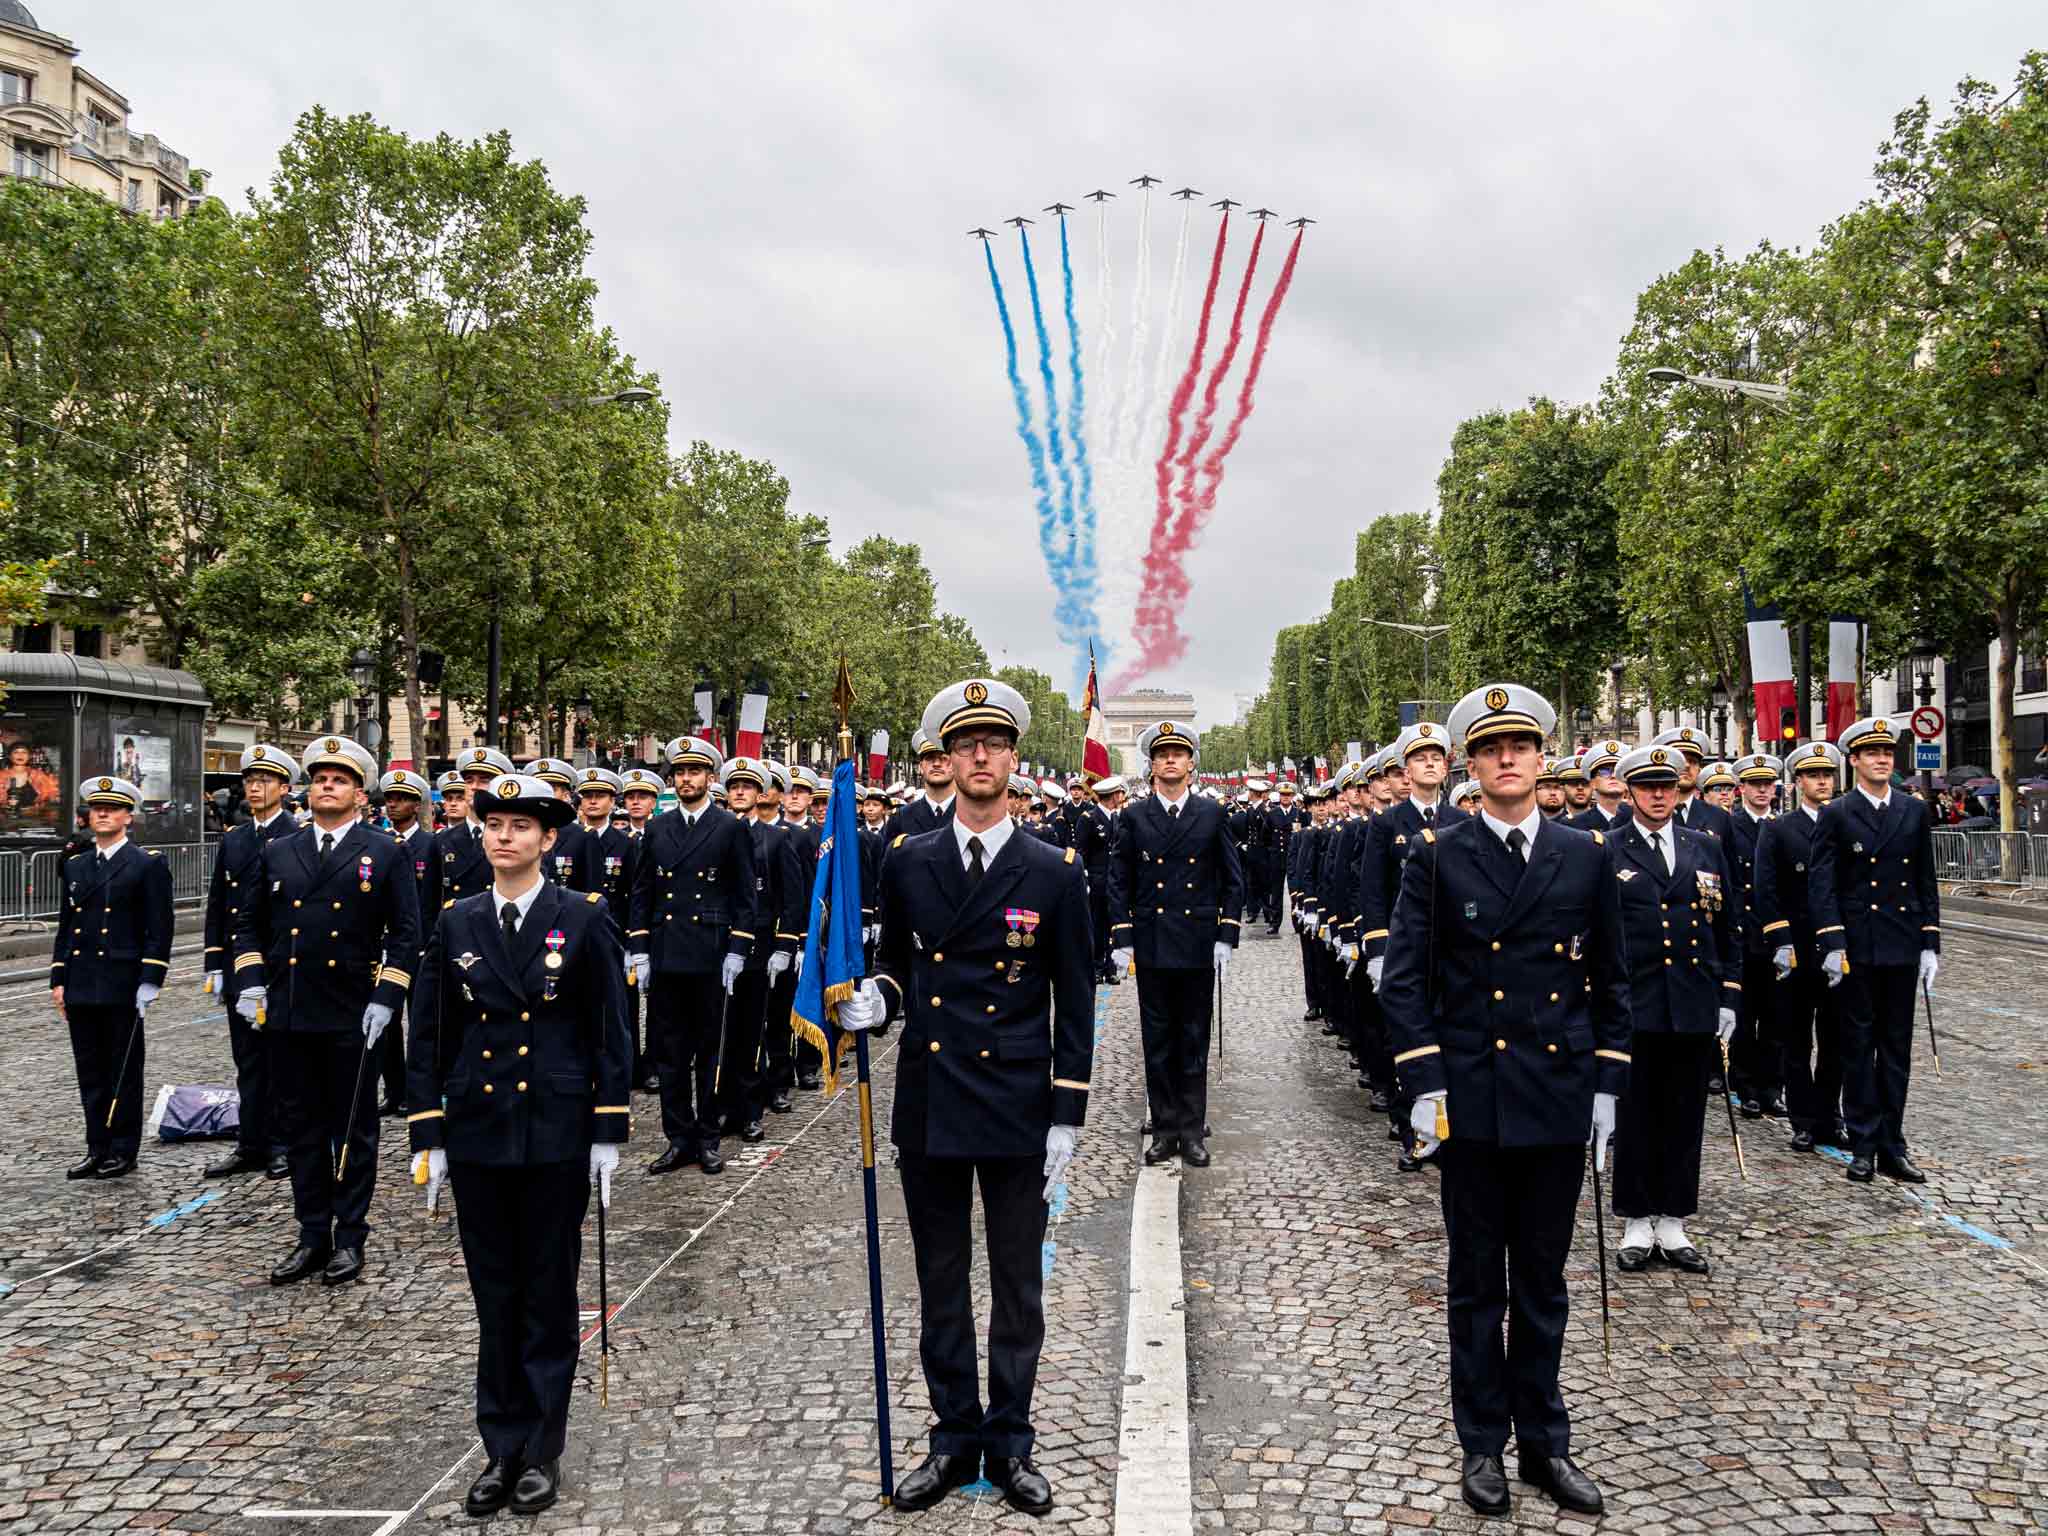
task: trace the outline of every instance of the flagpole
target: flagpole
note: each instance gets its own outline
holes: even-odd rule
[[[884,1507],[893,1507],[894,1484],[886,1351],[870,1057],[866,1030],[854,1034],[857,1069],[857,1097],[862,1157],[868,1278],[881,1482],[881,1502]],[[842,652],[834,693],[838,724],[838,747],[841,760],[851,762],[853,743],[849,720],[854,699],[846,659]]]

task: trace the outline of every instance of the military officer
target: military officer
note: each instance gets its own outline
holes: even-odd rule
[[[1730,874],[1724,842],[1674,824],[1681,756],[1676,748],[1651,746],[1624,755],[1618,768],[1633,807],[1630,824],[1609,840],[1627,957],[1634,1057],[1616,1128],[1620,1162],[1613,1182],[1613,1208],[1627,1222],[1616,1262],[1624,1273],[1640,1272],[1654,1257],[1686,1272],[1706,1275],[1710,1267],[1684,1229],[1684,1219],[1697,1212],[1707,1082],[1716,1045],[1734,1036],[1741,998],[1740,890]]]
[[[581,883],[585,877],[585,854],[583,845],[588,835],[573,811],[577,775],[573,765],[562,759],[544,756],[533,759],[518,771],[542,782],[556,798],[572,805],[571,818],[567,824],[559,828],[542,866],[546,877],[562,888],[580,893],[592,888]]]
[[[273,1179],[289,1176],[285,1144],[277,1119],[270,1046],[264,1035],[234,1009],[238,975],[228,963],[237,907],[247,882],[258,875],[262,845],[299,829],[282,802],[299,777],[297,762],[281,748],[259,743],[244,749],[239,762],[245,798],[253,819],[229,829],[220,842],[210,880],[205,917],[204,988],[218,997],[227,1011],[231,1050],[236,1069],[239,1105],[236,1147],[229,1155],[203,1169],[206,1179],[224,1178],[239,1172],[260,1169]]]
[[[1068,821],[1069,835],[1068,846],[1074,847],[1086,869],[1091,927],[1095,945],[1095,973],[1100,980],[1113,984],[1117,979],[1109,962],[1108,880],[1114,821],[1094,800],[1078,778],[1069,802]]]
[[[1762,835],[1772,818],[1771,804],[1784,768],[1779,758],[1759,751],[1744,756],[1726,770],[1736,783],[1740,803],[1730,809],[1730,835],[1725,845],[1731,879],[1740,893],[1742,1023],[1730,1044],[1730,1078],[1725,1087],[1739,1098],[1743,1116],[1754,1120],[1766,1114],[1781,1118],[1788,1112],[1783,1095],[1781,1049],[1774,1013],[1771,956],[1774,946],[1761,931],[1756,894],[1756,867]],[[1703,793],[1713,794],[1710,771],[1702,777]]]
[[[1703,767],[1699,782],[1698,792],[1711,805],[1732,816],[1737,797],[1739,782],[1732,765],[1726,762],[1714,762]]]
[[[1034,1466],[1031,1404],[1044,1333],[1042,1247],[1050,1202],[1075,1152],[1086,1109],[1094,1035],[1091,938],[1085,878],[1077,854],[1022,834],[1005,812],[1006,779],[1031,716],[1022,695],[997,680],[973,679],[942,691],[924,711],[923,732],[953,758],[954,813],[946,826],[898,841],[884,867],[878,973],[838,1010],[841,1027],[858,1030],[899,1018],[905,1023],[892,1122],[922,1301],[920,1353],[936,1419],[929,1458],[896,1485],[896,1508],[917,1511],[985,1475],[1017,1509],[1042,1516],[1054,1503],[1049,1480]],[[979,1393],[970,1278],[973,1194],[981,1189],[992,1299],[986,1408]]]
[[[623,943],[625,918],[633,881],[633,857],[638,844],[627,831],[613,825],[613,814],[624,782],[619,774],[594,766],[575,771],[573,790],[580,866],[564,884],[567,889],[585,893],[595,891],[605,896],[607,909]]]
[[[1321,924],[1316,887],[1321,848],[1330,814],[1329,798],[1323,786],[1315,783],[1304,792],[1312,815],[1309,827],[1298,830],[1290,845],[1289,895],[1292,918],[1301,942],[1306,1003],[1303,1022],[1323,1022],[1326,1017],[1320,932]]]
[[[413,875],[423,934],[429,932],[441,909],[440,888],[441,865],[433,835],[422,824],[422,810],[430,796],[425,778],[404,769],[387,772],[378,783],[386,812],[392,824],[392,834]],[[379,1069],[383,1084],[382,1116],[395,1117],[405,1113],[405,1030],[398,1017],[379,1041]]]
[[[1846,1151],[1852,1145],[1842,1119],[1842,1042],[1836,996],[1824,982],[1809,895],[1809,872],[1820,813],[1837,794],[1842,754],[1832,742],[1801,743],[1785,761],[1791,784],[1788,809],[1764,825],[1757,852],[1755,927],[1771,950],[1774,997],[1772,1006],[1794,1151],[1811,1153],[1821,1141]]]
[[[146,1012],[158,996],[167,971],[173,927],[172,875],[159,850],[141,850],[128,837],[143,794],[136,784],[115,776],[92,776],[79,785],[78,802],[86,808],[94,846],[65,860],[50,978],[53,1003],[69,1029],[86,1128],[87,1156],[66,1171],[69,1179],[122,1177],[136,1168],[142,1127]]]
[[[1909,1086],[1916,992],[1931,989],[1939,970],[1940,896],[1933,861],[1931,812],[1924,803],[1894,789],[1891,780],[1899,735],[1889,720],[1879,717],[1854,721],[1840,737],[1855,784],[1819,814],[1809,869],[1809,896],[1826,984],[1838,990],[1844,1058],[1844,1110],[1854,1144],[1848,1178],[1869,1183],[1878,1169],[1902,1182],[1923,1183],[1926,1177],[1909,1156],[1902,1128]]]
[[[436,840],[436,853],[439,858],[439,835],[446,828],[467,819],[468,788],[459,771],[451,768],[438,776],[434,782],[438,797],[436,808],[435,824],[429,829]]]
[[[1560,776],[1561,772],[1560,758],[1547,757],[1537,780],[1536,799],[1540,811],[1546,820],[1560,821],[1568,814],[1565,790]]]
[[[1443,803],[1441,788],[1449,768],[1449,744],[1445,727],[1425,720],[1405,728],[1395,741],[1410,786],[1408,798],[1372,820],[1361,857],[1358,879],[1361,915],[1359,940],[1365,960],[1368,983],[1376,994],[1382,982],[1393,907],[1407,859],[1422,843],[1421,835],[1466,820],[1466,814]],[[1386,1057],[1374,1063],[1374,1078],[1386,1084],[1390,1121],[1403,1142],[1396,1168],[1407,1173],[1419,1172],[1424,1164],[1415,1156],[1411,1103],[1399,1085],[1382,1025],[1375,1045]]]
[[[307,828],[264,845],[261,870],[244,885],[236,923],[235,966],[242,989],[235,1004],[244,1019],[263,1026],[272,1045],[298,1228],[294,1250],[269,1275],[273,1285],[293,1284],[317,1271],[330,1286],[360,1277],[376,1170],[379,1118],[363,1105],[364,1065],[405,1000],[421,948],[417,879],[398,843],[367,828],[357,813],[357,794],[376,775],[374,758],[348,738],[328,737],[314,742],[301,761],[313,820]]]
[[[1292,838],[1306,819],[1299,816],[1296,785],[1290,780],[1281,780],[1265,809],[1265,844],[1268,856],[1265,874],[1266,887],[1263,902],[1266,910],[1268,936],[1277,936],[1284,906],[1284,895],[1290,863]]]
[[[1220,805],[1190,790],[1199,744],[1191,727],[1166,719],[1141,731],[1137,752],[1150,766],[1155,793],[1123,816],[1111,859],[1108,894],[1114,965],[1121,972],[1135,960],[1152,1140],[1144,1153],[1147,1163],[1160,1163],[1178,1153],[1189,1166],[1207,1167],[1211,1159],[1205,1141],[1211,989],[1221,982],[1241,932],[1243,872]]]
[[[923,785],[923,794],[909,800],[892,814],[885,829],[885,842],[892,851],[900,837],[933,830],[952,817],[954,802],[954,767],[949,756],[937,742],[920,737],[913,742],[916,762]]]
[[[624,1023],[622,948],[602,894],[574,894],[542,876],[542,862],[573,809],[537,777],[508,774],[479,791],[493,886],[452,904],[438,919],[423,963],[408,1061],[411,1147],[425,1163],[431,1212],[443,1180],[451,1181],[460,1212],[458,1230],[479,1323],[476,1418],[488,1462],[465,1496],[466,1513],[480,1518],[506,1506],[530,1516],[555,1503],[578,1346],[581,1229],[593,1184],[607,1207],[620,1144],[628,1137],[631,1046]]]
[[[1680,826],[1726,839],[1731,832],[1726,811],[1713,804],[1698,793],[1700,776],[1704,766],[1706,740],[1703,733],[1692,727],[1681,726],[1667,730],[1654,737],[1650,744],[1681,752],[1678,807],[1673,818]]]
[[[717,1076],[718,1110],[721,1131],[735,1132],[748,1144],[765,1139],[760,1116],[768,1095],[762,1068],[764,1028],[770,1020],[769,998],[772,985],[790,966],[802,933],[790,931],[794,894],[788,889],[786,852],[792,830],[758,807],[759,792],[769,782],[766,764],[760,759],[738,755],[721,766],[720,781],[727,793],[727,809],[742,821],[752,842],[757,909],[762,925],[749,948],[729,1005],[725,1047]]]
[[[617,900],[611,902],[614,922],[623,927],[629,916],[633,879],[649,823],[656,810],[662,786],[659,777],[645,768],[633,768],[621,775],[619,799],[625,810],[626,823],[620,830],[628,842],[629,857],[635,861]],[[642,1022],[643,990],[639,976],[628,976],[626,988],[626,1005],[629,1029],[635,1042],[632,1082],[642,1090],[652,1092],[657,1086],[653,1057]]]
[[[1575,752],[1557,758],[1557,774],[1565,799],[1564,814],[1569,822],[1590,808],[1592,794],[1589,776],[1580,753]]]
[[[474,796],[513,768],[510,759],[493,747],[477,747],[463,750],[453,771],[460,774],[466,792],[459,812],[451,801],[446,825],[435,839],[441,855],[441,895],[444,902],[481,892],[490,882],[490,869],[482,846],[483,825],[475,813]]]
[[[1616,739],[1603,739],[1579,751],[1576,760],[1590,787],[1590,803],[1568,823],[1579,830],[1609,832],[1624,826],[1631,814],[1625,798],[1625,788],[1615,772],[1621,757],[1629,748]]]
[[[1571,1460],[1570,1424],[1557,1380],[1568,1307],[1564,1276],[1591,1129],[1596,1165],[1602,1167],[1629,1069],[1629,994],[1620,928],[1619,889],[1602,837],[1546,820],[1536,806],[1534,782],[1555,712],[1533,689],[1501,682],[1460,698],[1445,726],[1482,788],[1477,816],[1423,836],[1404,866],[1380,991],[1404,1091],[1415,1100],[1413,1126],[1425,1154],[1441,1141],[1442,1199],[1448,1239],[1448,1306],[1452,1411],[1464,1455],[1460,1492],[1481,1515],[1507,1514],[1510,1501],[1502,1458],[1512,1429],[1522,1476],[1569,1510],[1597,1515],[1603,1503],[1598,1488]],[[1500,1325],[1512,1315],[1504,1351]]]
[[[630,971],[653,981],[647,986],[650,1040],[659,1074],[665,1149],[649,1166],[649,1174],[664,1174],[696,1162],[707,1176],[723,1173],[715,1086],[729,1000],[761,925],[752,837],[738,818],[710,803],[711,778],[725,763],[722,752],[708,740],[692,736],[673,739],[666,751],[679,806],[654,819],[637,862],[627,943]]]
[[[791,769],[789,790],[800,813],[788,825],[783,882],[791,899],[778,924],[794,936],[794,949],[800,954],[808,929],[810,895],[815,881],[819,844],[818,828],[808,819],[808,808],[821,785],[818,777],[810,768]],[[769,1013],[782,1027],[770,1034],[775,1093],[787,1104],[787,1092],[791,1085],[808,1092],[821,1089],[822,1058],[816,1048],[789,1029],[797,979],[793,967],[780,976],[770,996]]]

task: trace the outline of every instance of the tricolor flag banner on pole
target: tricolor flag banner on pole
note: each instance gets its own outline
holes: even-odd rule
[[[1855,618],[1836,615],[1830,617],[1828,633],[1828,666],[1825,717],[1825,739],[1836,742],[1840,734],[1860,714],[1858,705],[1862,624]]]
[[[1362,760],[1364,755],[1362,742],[1355,740],[1346,742],[1346,762],[1354,762]]]
[[[693,700],[696,719],[695,733],[707,739],[717,742],[717,731],[714,717],[716,694],[715,688],[707,683],[700,683],[695,691]]]
[[[734,749],[736,755],[759,758],[763,755],[766,711],[769,697],[764,693],[748,693],[743,697],[739,714]]]
[[[840,1058],[852,1042],[836,1026],[837,1006],[851,996],[864,972],[858,821],[858,793],[852,761],[843,759],[835,766],[810,903],[810,921],[791,1019],[793,1030],[820,1051],[824,1067],[824,1091],[828,1097],[836,1091]]]
[[[885,780],[890,742],[890,733],[886,730],[876,730],[870,736],[867,761],[867,782],[872,785],[882,784]]]
[[[1090,782],[1110,775],[1111,765],[1106,743],[1106,720],[1101,709],[1096,664],[1091,641],[1089,649],[1090,662],[1082,706],[1085,728],[1083,747],[1083,769]]]
[[[1797,691],[1790,635],[1776,604],[1758,604],[1744,581],[1743,587],[1747,638],[1757,716],[1759,741],[1771,743],[1774,751],[1782,752],[1785,746],[1781,725],[1784,709],[1797,707]]]

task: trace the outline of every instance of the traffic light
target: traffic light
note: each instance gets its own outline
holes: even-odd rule
[[[1783,706],[1781,710],[1780,726],[1782,739],[1787,742],[1792,742],[1796,739],[1797,727],[1797,712],[1794,706]]]

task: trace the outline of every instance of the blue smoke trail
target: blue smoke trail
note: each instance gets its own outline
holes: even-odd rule
[[[1044,390],[1050,458],[1061,483],[1061,530],[1064,535],[1063,562],[1068,570],[1068,582],[1085,609],[1091,631],[1093,627],[1096,575],[1093,562],[1082,560],[1074,480],[1064,452],[1050,342],[1028,240],[1028,232],[1021,224],[1018,228],[1039,354],[1039,367]],[[1078,655],[1074,663],[1077,673],[1082,665]]]
[[[1091,574],[1097,565],[1095,548],[1096,514],[1093,497],[1093,473],[1085,437],[1085,387],[1066,219],[1060,219],[1061,259],[1065,321],[1068,337],[1071,390],[1068,408],[1068,431],[1074,445],[1074,457],[1079,479],[1081,519],[1080,561]]]
[[[990,244],[984,240],[984,253],[1006,347],[1006,369],[1018,416],[1017,432],[1025,447],[1036,498],[1041,550],[1058,597],[1054,615],[1061,639],[1071,646],[1083,647],[1094,626],[1091,598],[1075,590],[1072,568],[1061,545],[1058,520],[1048,476],[1045,446],[1032,426],[1030,397],[1020,373],[1016,337]]]

